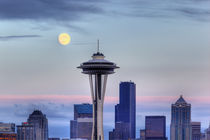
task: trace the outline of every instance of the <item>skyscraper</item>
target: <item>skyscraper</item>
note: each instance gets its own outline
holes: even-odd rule
[[[92,136],[92,140],[104,140],[103,125],[103,107],[105,94],[107,79],[109,74],[113,74],[114,73],[114,69],[118,68],[115,63],[108,61],[104,59],[106,57],[101,53],[99,51],[99,40],[98,43],[98,49],[97,53],[94,53],[91,60],[88,61],[81,64],[78,68],[80,68],[83,70],[82,73],[90,75],[89,76],[90,86],[91,90],[91,94],[93,105],[93,125]]]
[[[44,115],[40,110],[36,110],[31,114],[29,115],[28,122],[29,124],[34,126],[35,132],[35,138],[36,136],[35,140],[48,140],[48,121],[46,117],[46,115]]]
[[[164,116],[146,116],[145,121],[145,139],[148,140],[164,140],[168,139],[166,137],[166,117]]]
[[[113,131],[109,133],[109,136],[110,140],[122,140],[135,139],[136,137],[136,87],[135,83],[130,81],[131,82],[121,82],[120,85],[120,103],[115,106],[115,129],[113,129]]]
[[[191,126],[192,136],[192,140],[200,140],[201,138],[201,123],[199,122],[191,122]]]
[[[74,120],[71,120],[70,125],[70,138],[73,139],[78,139],[76,138],[91,140],[92,132],[92,124],[93,120],[92,109],[92,105],[90,104],[75,104],[74,107]]]
[[[188,104],[181,95],[180,97],[176,102],[175,104],[172,104],[171,109],[171,124],[170,132],[171,139],[169,140],[191,140],[191,104]]]
[[[36,140],[35,134],[35,130],[33,125],[28,124],[28,122],[23,122],[22,125],[18,125],[17,128],[17,140]]]

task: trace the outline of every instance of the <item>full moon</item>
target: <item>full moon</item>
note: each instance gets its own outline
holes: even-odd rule
[[[71,38],[69,34],[65,33],[61,33],[58,38],[59,43],[62,45],[67,45],[71,42]]]

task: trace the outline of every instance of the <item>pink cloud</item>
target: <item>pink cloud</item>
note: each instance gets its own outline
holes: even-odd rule
[[[91,103],[91,97],[87,95],[0,95],[0,100],[1,104],[8,103],[19,103],[42,102],[49,101],[47,102],[65,103],[65,104],[72,103]],[[162,104],[170,104],[175,103],[179,96],[137,96],[136,100],[137,104],[149,104],[153,103]],[[210,104],[210,96],[194,96],[192,97],[184,97],[188,103],[194,104],[192,103],[199,104]],[[117,104],[119,101],[118,97],[108,96],[106,96],[105,99],[105,104]]]
[[[83,103],[90,102],[91,100],[90,96],[80,95],[0,95],[0,100],[2,104],[2,102],[15,103],[33,102],[38,101],[45,101],[61,103],[74,103],[78,102],[78,103],[82,102]]]

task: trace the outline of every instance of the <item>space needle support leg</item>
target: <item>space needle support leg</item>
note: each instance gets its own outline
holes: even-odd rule
[[[97,116],[97,110],[96,112],[97,106],[96,101],[96,97],[93,84],[93,78],[94,75],[89,74],[91,75],[89,75],[89,80],[90,84],[91,94],[93,106],[93,118],[92,133],[91,140],[97,140],[97,126],[96,128],[97,124],[96,118]],[[97,82],[95,81],[94,81],[94,82]],[[97,79],[94,79],[95,80]]]
[[[104,140],[103,125],[103,109],[105,94],[105,92],[107,80],[108,75],[106,74],[98,74],[97,77],[98,89],[96,90],[98,90],[97,107],[98,107],[97,110],[97,118],[98,116],[97,121],[98,121],[97,123],[98,139],[96,140]]]
[[[105,93],[107,78],[108,77],[107,75],[97,74],[95,75],[89,75],[89,79],[90,83],[91,93],[93,105],[93,121],[92,136],[92,140],[104,140],[103,127],[103,108]],[[92,83],[94,82],[95,84]]]
[[[102,98],[103,96],[102,100],[103,98],[103,104],[104,102],[105,94],[107,81],[108,75],[104,75],[103,84],[103,85]]]

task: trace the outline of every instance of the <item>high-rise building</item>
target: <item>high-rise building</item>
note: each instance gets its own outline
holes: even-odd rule
[[[35,134],[35,140],[48,140],[48,121],[45,114],[43,114],[40,110],[36,110],[31,114],[29,115],[28,122],[29,124],[34,126]]]
[[[0,133],[9,132],[15,132],[15,124],[13,123],[6,123],[0,122]]]
[[[135,139],[136,137],[136,87],[135,83],[130,81],[131,82],[121,82],[120,85],[120,103],[115,106],[115,129],[113,129],[113,131],[109,133],[109,139],[112,140],[122,140]]]
[[[91,140],[92,132],[93,121],[93,117],[92,112],[93,112],[93,108],[91,104],[75,104],[74,107],[74,120],[71,120],[70,123],[70,138],[73,139],[82,139]]]
[[[176,102],[175,104],[172,104],[171,109],[171,122],[170,135],[171,139],[169,140],[191,140],[191,104],[188,104],[181,95],[180,97]]]
[[[91,94],[93,106],[93,122],[92,139],[95,140],[104,140],[103,123],[103,109],[105,94],[107,79],[109,74],[113,74],[114,73],[114,69],[118,68],[115,63],[108,61],[104,59],[106,57],[101,53],[99,51],[99,40],[98,43],[98,49],[97,53],[94,53],[91,60],[88,61],[81,64],[78,68],[80,68],[82,69],[82,73],[87,74],[89,75],[89,79],[90,83]]]
[[[18,125],[17,128],[17,140],[36,140],[35,134],[35,130],[33,125],[32,125],[27,122],[23,122],[22,125]]]
[[[164,140],[168,139],[166,137],[166,117],[164,116],[146,116],[145,119],[145,139],[148,140]]]
[[[191,126],[192,136],[192,140],[200,140],[201,138],[201,123],[199,122],[191,122]]]

